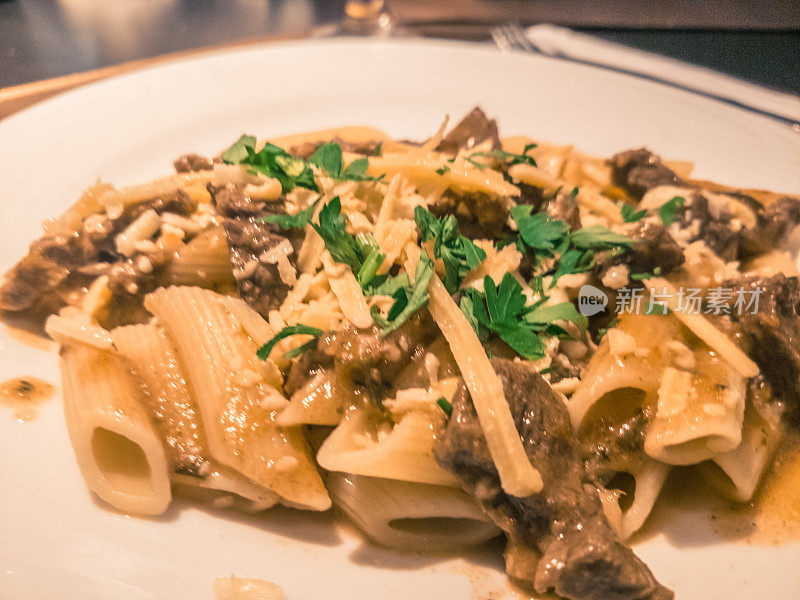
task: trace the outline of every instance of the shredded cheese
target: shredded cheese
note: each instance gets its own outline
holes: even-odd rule
[[[712,349],[724,360],[728,362],[739,374],[746,378],[752,378],[759,373],[758,366],[735,344],[729,338],[702,315],[679,312],[677,292],[669,282],[662,278],[651,278],[643,282],[650,291],[656,289],[660,292],[665,291],[665,303],[673,315]]]
[[[540,492],[543,486],[541,475],[528,459],[504,394],[502,383],[494,370],[478,337],[437,276],[433,275],[429,288],[430,297],[429,310],[448,343],[468,389],[493,461],[498,471],[502,487],[508,494],[518,497],[525,497]],[[418,248],[411,246],[408,255],[418,252]],[[414,269],[407,265],[407,270],[413,274]]]

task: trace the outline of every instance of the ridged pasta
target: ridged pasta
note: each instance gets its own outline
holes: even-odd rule
[[[183,485],[234,493],[249,501],[251,510],[267,508],[277,502],[276,496],[233,470],[214,463],[209,456],[204,430],[196,403],[192,397],[182,369],[178,362],[176,351],[162,329],[153,325],[133,325],[114,329],[111,333],[114,344],[121,355],[125,357],[142,380],[142,403],[156,427],[164,443],[170,468],[172,480]]]
[[[247,333],[243,325],[215,292],[193,287],[172,287],[159,289],[146,297],[145,306],[155,315],[177,347],[179,360],[188,376],[200,411],[212,458],[237,471],[280,496],[283,504],[315,510],[325,510],[330,507],[330,500],[312,461],[306,440],[298,428],[283,428],[276,425],[277,412],[287,404],[277,388],[282,384],[266,364],[256,357],[257,344]]]
[[[172,283],[182,285],[200,285],[204,287],[215,285],[232,284],[234,280],[225,235],[221,228],[214,227],[200,233],[179,250],[169,266],[169,278]]]
[[[169,473],[167,458],[157,431],[140,401],[140,390],[136,379],[127,364],[116,353],[79,343],[62,346],[61,363],[65,415],[68,432],[83,476],[89,488],[102,499],[121,511],[144,515],[157,515],[165,511],[171,500]]]

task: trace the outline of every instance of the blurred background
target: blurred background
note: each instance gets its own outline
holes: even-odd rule
[[[354,9],[390,15],[392,26],[375,26],[370,33],[491,41],[491,26],[513,23],[521,26],[550,22],[617,42],[701,65],[776,89],[800,95],[800,0],[642,0],[638,1],[612,0],[374,0]],[[0,88],[192,49],[266,39],[332,35],[352,32],[352,26],[344,23],[346,0],[0,0]]]

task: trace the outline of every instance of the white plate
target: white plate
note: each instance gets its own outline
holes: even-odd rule
[[[601,155],[644,144],[669,157],[695,160],[697,176],[737,185],[800,193],[800,136],[782,124],[677,90],[605,71],[537,56],[503,55],[487,47],[419,41],[365,42],[338,40],[235,50],[173,63],[84,87],[0,122],[0,271],[11,267],[38,233],[39,222],[64,210],[98,175],[121,185],[168,173],[172,159],[189,150],[212,154],[248,131],[266,136],[353,123],[373,124],[399,137],[421,138],[433,133],[445,112],[458,117],[477,102],[499,119],[502,131],[568,143]],[[290,600],[329,598],[373,598],[458,599],[502,597],[505,586],[499,549],[458,558],[403,555],[369,546],[325,517],[280,510],[248,518],[176,501],[164,518],[146,520],[119,515],[92,498],[81,480],[66,434],[59,401],[51,401],[33,423],[16,423],[10,410],[0,407],[0,599],[68,598],[77,599],[211,598],[214,577],[230,575],[265,578],[283,585]],[[705,516],[692,513],[668,520],[665,528],[634,547],[679,599],[800,598],[800,544],[777,547],[750,546],[714,538]],[[31,373],[58,384],[56,356],[21,344],[4,332],[0,334],[0,380]]]

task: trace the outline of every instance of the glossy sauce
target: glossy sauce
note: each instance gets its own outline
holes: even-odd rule
[[[714,528],[720,533],[736,537],[753,544],[776,545],[800,540],[800,432],[787,432],[784,436],[773,464],[761,483],[760,488],[751,502],[723,511],[715,511]]]
[[[24,422],[35,418],[39,405],[53,396],[54,386],[36,377],[24,376],[5,381],[0,386],[0,405],[8,407],[14,410],[14,415],[17,420]]]

